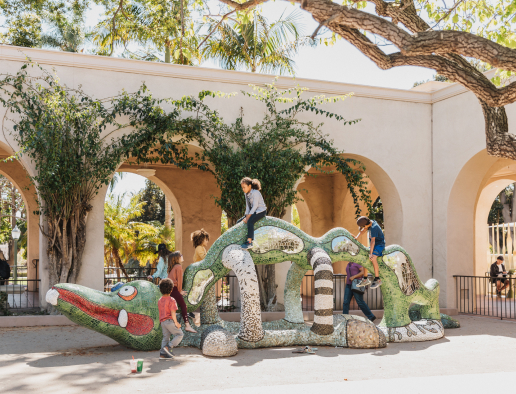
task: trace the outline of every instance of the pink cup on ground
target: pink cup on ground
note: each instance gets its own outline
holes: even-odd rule
[[[137,371],[137,361],[133,359],[134,360],[130,360],[130,364],[131,370],[132,373],[136,373]]]

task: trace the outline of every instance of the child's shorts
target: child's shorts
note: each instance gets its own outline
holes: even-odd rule
[[[376,256],[381,257],[383,254],[384,249],[385,251],[385,246],[383,246],[375,245],[374,249],[372,254]]]

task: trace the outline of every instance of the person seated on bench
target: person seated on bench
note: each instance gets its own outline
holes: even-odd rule
[[[503,256],[498,256],[496,262],[492,264],[490,270],[491,282],[496,284],[497,292],[497,296],[501,298],[502,291],[510,287],[510,281],[507,277],[507,272],[503,263],[504,259]]]

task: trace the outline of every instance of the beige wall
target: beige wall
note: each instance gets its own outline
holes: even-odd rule
[[[301,79],[279,78],[278,86],[282,88],[298,85],[309,87],[312,94],[336,95],[354,92],[355,96],[328,108],[349,120],[360,118],[360,122],[349,127],[333,120],[324,119],[324,130],[346,157],[358,159],[366,165],[366,172],[384,204],[387,243],[402,245],[411,255],[421,278],[425,281],[433,276],[441,282],[441,306],[454,307],[454,285],[452,275],[473,273],[475,265],[475,221],[481,222],[484,208],[476,208],[482,192],[496,170],[498,159],[487,156],[485,152],[484,122],[480,108],[474,96],[455,83],[440,85],[429,90],[401,90]],[[17,72],[25,53],[45,67],[55,67],[61,81],[72,87],[82,86],[87,93],[99,98],[111,96],[122,90],[135,92],[144,80],[155,97],[181,97],[206,89],[234,92],[249,90],[248,83],[261,84],[271,82],[273,76],[163,64],[42,50],[23,49],[23,53],[12,47],[0,46],[0,66],[4,72]],[[210,194],[217,194],[216,184],[208,174],[197,171],[184,171],[164,166],[156,166],[156,175],[152,179],[165,190],[172,202],[180,230],[178,236],[178,247],[183,249],[186,261],[190,261],[193,253],[188,236],[193,230],[203,227],[213,235],[212,243],[220,231],[220,210],[214,204]],[[305,201],[297,204],[303,230],[315,236],[320,236],[334,226],[343,226],[355,232],[354,212],[345,183],[340,176],[321,176],[317,178],[307,177],[299,187],[310,191],[301,193]],[[88,219],[87,248],[80,283],[97,288],[102,288],[102,233],[104,190],[94,202],[94,208]],[[263,106],[240,93],[235,99],[209,99],[208,103],[228,121],[233,121],[243,107],[246,121],[252,124],[263,116]],[[508,107],[511,128],[516,120],[516,106]],[[322,120],[311,113],[303,115],[304,119]],[[40,257],[44,261],[43,242],[40,242]],[[32,172],[32,163],[24,161],[23,165]]]

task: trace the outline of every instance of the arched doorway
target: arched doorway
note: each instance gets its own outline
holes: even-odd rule
[[[41,275],[41,266],[39,258],[39,216],[34,213],[38,211],[35,189],[28,176],[27,170],[21,162],[17,160],[0,161],[0,174],[5,181],[5,186],[12,185],[9,192],[17,196],[18,203],[10,207],[2,206],[2,214],[12,214],[14,209],[16,219],[11,222],[4,230],[8,239],[3,240],[10,244],[4,249],[4,257],[8,260],[11,267],[11,278],[14,279],[14,246],[11,235],[12,224],[18,225],[21,230],[20,240],[16,243],[23,248],[22,254],[17,253],[17,268],[17,280],[11,280],[10,283],[26,286],[28,292],[27,296],[18,294],[9,305],[18,309],[37,308],[40,304],[39,294],[40,286],[40,279],[46,280]],[[0,142],[0,159],[5,159],[13,154],[11,148]],[[19,216],[21,211],[25,212],[24,217]],[[4,201],[10,205],[14,201]]]
[[[179,208],[173,209],[172,206],[179,207],[174,196],[166,186],[155,177],[155,170],[141,169],[132,171],[120,171],[115,174],[106,196],[104,212],[104,284],[106,292],[118,281],[142,280],[155,272],[157,259],[155,252],[158,244],[165,243],[170,251],[180,250],[176,243],[176,223],[181,221]],[[175,220],[178,215],[179,210],[179,220]]]

